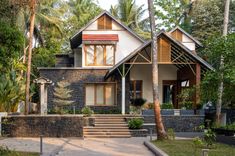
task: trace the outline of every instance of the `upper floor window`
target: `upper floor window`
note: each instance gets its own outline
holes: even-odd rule
[[[98,20],[98,30],[108,30],[106,29],[111,30],[112,28],[112,19],[106,15],[101,16]]]
[[[85,53],[85,65],[88,66],[113,66],[115,61],[115,57],[114,59],[115,53],[115,46],[113,45],[85,45],[84,51]]]

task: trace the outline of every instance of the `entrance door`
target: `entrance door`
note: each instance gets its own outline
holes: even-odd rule
[[[172,103],[174,107],[174,108],[178,108],[177,99],[176,97],[177,93],[177,81],[175,80],[163,80],[163,93],[162,91],[163,95],[162,93],[163,99],[163,103]]]

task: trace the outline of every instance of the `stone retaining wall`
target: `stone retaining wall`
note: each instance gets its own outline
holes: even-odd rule
[[[174,129],[175,132],[196,132],[200,131],[199,126],[203,125],[204,123],[204,116],[198,115],[187,115],[183,116],[169,115],[162,115],[162,119],[166,130],[170,128]],[[143,116],[144,118],[144,124],[143,128],[147,129],[149,130],[150,128],[154,130],[154,134],[155,132],[155,121],[154,116],[150,116],[152,115],[148,116]]]
[[[3,136],[16,137],[38,137],[42,135],[46,137],[83,137],[83,126],[85,125],[89,125],[92,121],[88,119],[84,119],[83,116],[79,115],[50,115],[44,116],[31,115],[27,116],[11,116],[3,117],[2,132]]]

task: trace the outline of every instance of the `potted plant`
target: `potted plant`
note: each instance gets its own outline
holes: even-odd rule
[[[131,109],[131,114],[133,114],[140,115],[141,113],[141,107],[146,103],[146,99],[140,98],[135,98],[137,99],[132,99],[131,102],[130,111]]]

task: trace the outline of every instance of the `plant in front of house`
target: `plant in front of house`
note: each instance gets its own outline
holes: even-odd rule
[[[146,99],[140,98],[135,98],[137,99],[133,99],[131,100],[131,104],[130,108],[131,114],[137,115],[141,114],[141,107],[146,103]]]
[[[161,105],[161,109],[174,109],[173,104],[171,103],[162,103]]]
[[[174,129],[170,128],[168,129],[167,130],[167,136],[169,140],[175,140],[175,136]]]
[[[82,114],[86,117],[90,117],[93,113],[94,115],[94,113],[93,109],[92,111],[90,107],[87,106],[81,109],[83,110],[81,110]]]
[[[68,88],[70,85],[70,83],[62,81],[61,81],[57,83],[57,85],[54,90],[54,99],[53,101],[55,105],[55,112],[60,114],[64,114],[65,112],[63,111],[63,107],[66,106],[72,105],[75,102],[70,100],[68,100],[72,97],[71,92],[72,94],[72,90]]]
[[[133,118],[129,120],[128,123],[128,127],[131,129],[140,129],[142,126],[144,122],[143,119],[139,118]]]
[[[182,90],[180,94],[179,93],[178,98],[180,102],[179,102],[181,109],[188,109],[186,110],[191,109],[193,109],[193,101],[192,101],[194,93],[195,93],[195,87],[190,87],[192,88],[187,88]]]

